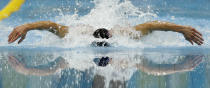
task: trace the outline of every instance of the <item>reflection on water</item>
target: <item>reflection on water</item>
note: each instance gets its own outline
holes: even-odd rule
[[[21,51],[18,50],[14,51],[0,51],[0,88],[23,88],[27,87],[32,88],[93,88],[101,88],[105,87],[112,88],[169,88],[188,88],[186,87],[195,88],[202,87],[206,88],[210,87],[209,83],[210,79],[208,75],[210,71],[209,64],[209,55],[197,53],[179,54],[174,52],[166,53],[160,52],[132,51],[108,52],[104,53],[96,52],[88,50],[82,52],[74,51],[58,51],[54,52],[50,51],[24,50]]]

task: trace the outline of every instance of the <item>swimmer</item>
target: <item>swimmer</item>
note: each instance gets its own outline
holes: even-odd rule
[[[153,22],[148,22],[141,24],[139,24],[131,28],[131,30],[133,29],[134,31],[141,32],[141,36],[136,36],[135,40],[136,39],[142,39],[139,37],[142,37],[150,34],[154,31],[170,31],[179,33],[183,34],[183,35],[187,41],[189,41],[192,45],[195,43],[198,45],[202,45],[204,40],[202,37],[202,34],[199,32],[194,28],[189,26],[179,25],[172,23],[168,22],[156,21],[151,21]],[[16,41],[16,40],[20,38],[20,39],[18,42],[18,44],[22,42],[25,38],[26,35],[28,31],[37,29],[38,30],[46,30],[53,33],[54,34],[61,38],[64,38],[67,34],[67,33],[71,32],[71,27],[66,26],[49,21],[40,21],[38,22],[30,23],[21,25],[16,27],[10,34],[8,37],[8,43],[12,43]],[[115,35],[116,34],[116,31],[113,29],[108,30],[104,28],[100,28],[93,32],[89,30],[89,34],[91,32],[94,37],[97,38],[108,39]],[[123,34],[128,33],[128,35],[132,36],[133,34],[127,30],[123,30],[123,27],[122,30],[118,31],[117,33],[119,33]],[[100,45],[105,45],[100,43],[99,42]],[[99,43],[93,43],[96,44],[98,44]],[[108,45],[110,44],[105,44]],[[124,29],[126,29],[125,27]],[[83,34],[85,34],[84,32]]]

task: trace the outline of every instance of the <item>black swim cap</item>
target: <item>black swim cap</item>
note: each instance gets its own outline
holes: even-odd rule
[[[94,60],[93,60],[95,63],[96,64],[99,66],[100,66],[104,67],[108,65],[110,61],[110,58],[108,57],[103,57],[101,58],[94,58]]]
[[[110,61],[109,57],[102,57],[99,62],[98,65],[99,66],[106,67],[104,66],[108,65],[109,61]]]
[[[108,39],[110,34],[109,33],[107,29],[104,28],[100,28],[96,30],[93,34],[94,37],[97,38],[101,38],[99,37],[104,38]]]

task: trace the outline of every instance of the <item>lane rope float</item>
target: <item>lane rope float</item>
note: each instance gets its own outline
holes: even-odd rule
[[[11,1],[7,4],[8,5],[4,7],[0,12],[0,21],[8,17],[14,12],[19,10],[21,6],[25,1],[26,0],[9,0]]]

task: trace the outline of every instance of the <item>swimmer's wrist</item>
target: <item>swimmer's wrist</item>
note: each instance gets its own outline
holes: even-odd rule
[[[27,31],[33,30],[28,27],[26,25],[24,31],[29,32]]]
[[[180,33],[184,34],[184,32],[185,34],[187,30],[193,28],[189,26],[184,26],[180,29]]]
[[[184,28],[179,29],[177,32],[182,33],[183,35],[184,31]]]
[[[185,30],[189,27],[187,26],[180,26],[177,30],[177,32],[184,34]]]

